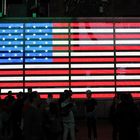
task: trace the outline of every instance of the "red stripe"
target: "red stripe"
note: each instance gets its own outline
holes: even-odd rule
[[[92,63],[97,62],[114,62],[114,58],[91,58],[85,57],[87,58],[71,58],[71,60],[69,61],[74,62],[94,62]],[[86,54],[85,53],[85,55],[86,55]]]
[[[65,35],[59,34],[57,35],[53,35],[53,39],[68,39],[69,37],[69,35]]]
[[[62,63],[69,62],[69,58],[53,58],[53,62],[56,62],[60,63],[61,62]]]
[[[114,36],[118,39],[139,39],[140,38],[140,34],[117,34]]]
[[[66,87],[69,86],[69,82],[25,82],[25,87],[64,87],[62,86]]]
[[[140,81],[118,81],[116,82],[117,86],[140,86]]]
[[[140,74],[140,69],[117,69],[116,73],[117,71],[117,74]]]
[[[71,74],[79,75],[80,74],[86,74],[84,75],[91,74],[114,74],[114,69],[108,69],[110,70],[106,69],[104,69],[100,70],[102,69],[98,69],[94,70],[96,69],[92,70],[84,70],[78,69],[80,70],[71,70]]]
[[[99,39],[113,39],[113,35],[111,34],[75,34],[70,36],[72,37],[70,38],[75,39],[96,39],[94,40]]]
[[[118,58],[117,56],[116,61],[117,62],[140,62],[140,57],[128,57],[122,58],[124,57],[120,57]]]
[[[49,70],[26,70],[25,73],[27,75],[58,75],[56,74],[61,75],[69,74],[69,70],[55,70],[51,69]]]
[[[114,50],[114,46],[71,46],[71,50],[76,51],[86,51],[84,50],[89,51],[110,51],[108,50],[113,51]]]
[[[135,46],[131,45],[132,46],[116,46],[116,50],[119,50],[117,51],[122,50],[129,50],[127,51],[136,50],[140,50],[140,44],[139,46]]]
[[[98,82],[99,81],[95,82],[91,81],[93,82],[86,81],[80,82],[82,81],[78,82],[71,82],[71,86],[75,87],[78,86],[85,86],[83,87],[92,86],[114,86],[115,84],[115,82],[113,81],[100,81]]]
[[[0,76],[5,75],[23,75],[23,70],[0,70]]]
[[[106,94],[102,93],[104,94],[92,94],[92,97],[97,98],[104,98],[108,99],[109,98],[113,98],[115,95],[115,93],[109,93],[111,94],[104,93]],[[82,94],[74,94],[73,93],[72,98],[79,99],[83,99],[87,98],[85,93],[80,93]],[[47,99],[48,97],[48,95],[46,94],[41,94],[40,97],[44,99]],[[53,98],[59,99],[57,98],[61,97],[57,94],[53,94]]]
[[[68,51],[69,49],[69,47],[67,46],[53,46],[53,51]]]
[[[70,26],[73,27],[102,27],[106,28],[109,27],[113,27],[113,23],[97,22],[98,23],[93,22],[95,23],[89,22],[79,22],[81,23],[76,22],[78,23],[74,22],[76,23],[71,23]]]
[[[129,27],[127,28],[136,27],[140,27],[140,23],[134,22],[136,23],[132,22],[131,23],[127,22],[122,22],[120,23],[115,23],[115,27]]]
[[[0,84],[0,88],[16,88],[23,87],[23,82],[1,82]]]
[[[53,27],[68,27],[70,25],[67,23],[53,23]]]

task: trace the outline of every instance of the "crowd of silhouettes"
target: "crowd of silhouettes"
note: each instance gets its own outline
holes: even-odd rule
[[[14,139],[23,140],[76,140],[76,122],[75,115],[78,111],[75,101],[71,98],[72,94],[73,94],[71,90],[65,90],[60,95],[59,99],[54,99],[52,94],[48,94],[48,98],[44,100],[40,99],[40,94],[36,91],[31,91],[29,88],[28,93],[24,93],[20,92],[16,96],[13,96],[11,91],[9,91],[7,96],[3,99],[0,100],[0,140],[16,140]],[[139,140],[139,132],[138,132],[140,116],[140,112],[138,107],[135,103],[131,95],[132,94],[127,94],[120,93],[115,95],[114,99],[110,108],[109,116],[112,126],[112,140]],[[87,97],[88,98],[84,100],[85,114],[86,119],[87,123],[87,136],[88,140],[98,140],[97,129],[96,106],[98,106],[97,100],[92,97],[92,92],[89,90],[86,91]]]

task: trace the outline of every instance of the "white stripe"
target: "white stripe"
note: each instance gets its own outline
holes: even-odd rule
[[[137,92],[135,91],[140,91],[140,87],[118,87],[116,88],[117,92],[125,92],[126,91],[127,92],[133,91]]]
[[[140,44],[140,40],[116,40],[116,44]],[[132,36],[133,36],[133,35],[132,34]]]
[[[116,66],[118,68],[129,68],[127,67],[131,68],[135,68],[140,67],[140,63],[117,63]]]
[[[135,52],[131,51],[133,52],[116,52],[116,56],[140,56],[140,52]]]
[[[99,63],[101,64],[71,64],[71,68],[114,68],[114,64],[103,64]]]
[[[100,28],[98,29],[88,29],[82,28],[84,29],[71,29],[71,33],[113,33],[113,29]]]
[[[69,31],[69,29],[52,29],[52,32],[55,33],[68,33]]]
[[[58,69],[63,68],[69,68],[69,64],[26,64],[25,67],[27,69],[33,68],[34,69],[47,68],[53,68],[51,69],[56,68]]]
[[[114,56],[114,52],[71,52],[71,56],[86,56],[84,57],[89,56]]]
[[[53,56],[60,56],[63,57],[61,56],[65,57],[63,56],[68,57],[69,56],[69,52],[53,52]]]
[[[11,69],[9,70],[14,69],[23,69],[23,65],[19,64],[20,65],[0,65],[0,69]]]
[[[139,80],[140,79],[140,75],[117,75],[116,79],[117,77],[117,80]]]
[[[32,90],[34,91],[48,93],[53,92],[58,93],[59,92],[60,93],[65,92],[63,91],[67,89],[68,91],[68,88],[33,88]]]
[[[19,76],[15,77],[8,77],[4,76],[6,77],[0,77],[0,81],[23,81],[23,77],[17,77]]]
[[[114,80],[114,75],[112,76],[94,76],[86,75],[84,76],[71,76],[71,80]]]
[[[69,43],[70,42],[66,40],[64,41],[65,40],[58,41],[60,40],[58,40],[52,41],[52,44],[55,45],[68,45]]]
[[[7,88],[5,89],[1,89],[1,93],[8,93],[8,91],[12,91],[12,93],[16,93],[23,92],[23,89],[22,88],[12,89],[8,88],[10,89]],[[25,92],[27,92],[27,89],[25,89]]]
[[[69,76],[26,76],[25,79],[27,81],[52,81],[59,80],[60,81],[65,80],[69,80]]]
[[[85,94],[87,90],[90,89],[93,93],[96,92],[114,92],[115,90],[115,88],[114,87],[110,87],[102,88],[103,87],[99,88],[94,88],[96,87],[92,88],[87,87],[85,88],[72,88],[70,89],[74,92],[85,92]]]
[[[127,29],[129,28],[125,29],[127,28],[122,28],[120,29],[116,29],[115,32],[118,33],[140,33],[140,28],[134,28],[136,29],[131,28]],[[133,35],[132,34],[132,36],[133,36]]]
[[[94,41],[88,40],[77,40],[79,41],[75,40],[77,41],[74,40],[72,42],[71,40],[71,45],[78,45],[76,44],[83,45],[87,45],[85,44],[90,45],[101,45],[99,44],[103,45],[101,44],[109,45],[113,45],[113,40],[95,40],[97,41],[93,40]]]

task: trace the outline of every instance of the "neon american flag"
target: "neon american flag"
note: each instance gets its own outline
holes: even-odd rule
[[[69,88],[75,93],[80,95],[84,94],[87,89],[90,89],[99,96],[113,95],[115,91],[120,92],[125,92],[129,91],[137,94],[140,90],[139,86],[140,84],[140,40],[140,23],[130,23],[92,22],[50,23],[0,23],[0,83],[1,93],[6,93],[10,90],[12,90],[14,94],[25,89],[25,93],[29,87],[30,87],[42,94],[49,93],[60,93]]]

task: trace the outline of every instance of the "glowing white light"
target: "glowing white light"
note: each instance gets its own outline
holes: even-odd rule
[[[8,34],[8,36],[11,36],[11,34]]]
[[[28,56],[30,56],[29,52],[27,55]]]
[[[114,64],[103,64],[105,63],[101,64],[102,63],[98,64],[71,64],[71,68],[114,68]]]
[[[27,38],[27,40],[30,40],[30,38]]]
[[[40,48],[42,48],[41,44],[39,47]]]
[[[14,31],[17,32],[17,30]]]
[[[27,30],[27,32],[30,32],[30,30]]]
[[[8,27],[11,28],[11,26]]]
[[[23,26],[20,26],[20,28],[23,28]]]
[[[40,56],[42,56],[41,52],[39,55]]]
[[[17,38],[14,39],[17,40]]]
[[[45,50],[45,52],[48,52],[48,50]]]
[[[5,30],[2,30],[2,32],[5,32]]]
[[[46,60],[48,60],[47,56],[45,59]]]
[[[9,61],[11,61],[11,58],[8,58]]]
[[[46,36],[48,36],[47,32],[45,35]]]
[[[47,24],[45,27],[46,28],[48,28]]]
[[[39,40],[42,40],[42,38],[39,38]]]
[[[11,52],[11,50],[7,51],[10,52]]]
[[[30,48],[30,46],[27,46],[27,48]]]
[[[33,28],[36,28],[36,26],[33,26]]]
[[[41,28],[39,31],[40,32],[42,32]]]
[[[36,60],[35,56],[33,59],[34,60]]]
[[[1,39],[4,40],[5,40],[5,38]]]
[[[23,34],[20,35],[23,36]]]
[[[17,48],[17,46],[14,46],[14,48]]]
[[[48,44],[48,42],[45,42],[45,44]]]
[[[3,58],[5,55],[6,54],[2,54]]]
[[[34,44],[36,44],[35,40],[33,43]]]
[[[17,56],[17,54],[13,55],[16,56]]]
[[[8,42],[9,46],[11,43],[12,42]]]
[[[5,46],[2,46],[2,48],[5,48]]]
[[[23,58],[20,58],[20,60],[23,60]]]
[[[36,52],[36,50],[33,50],[33,52]]]
[[[23,52],[23,50],[20,51]]]
[[[36,34],[33,34],[33,36],[36,36]]]
[[[20,43],[23,44],[23,42]]]

